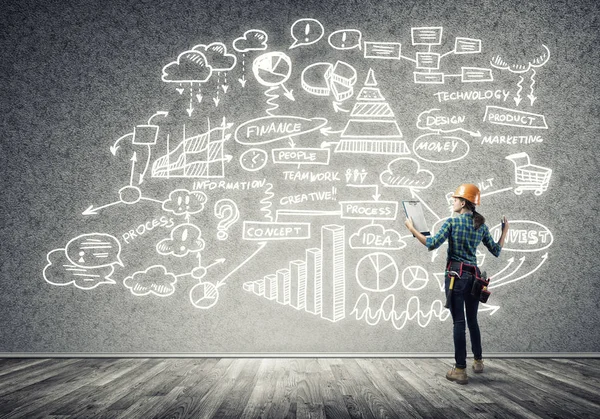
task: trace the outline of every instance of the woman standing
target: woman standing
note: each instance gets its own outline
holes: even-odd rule
[[[424,245],[430,250],[434,250],[448,240],[448,249],[445,276],[445,287],[447,296],[449,288],[453,288],[449,303],[449,307],[453,321],[453,331],[455,354],[455,365],[446,375],[446,379],[462,384],[468,384],[468,376],[466,370],[466,342],[465,311],[474,358],[473,369],[476,373],[483,372],[483,365],[481,339],[477,318],[479,299],[479,294],[472,295],[473,284],[480,276],[480,272],[477,266],[476,251],[477,247],[481,242],[496,258],[500,254],[508,229],[508,223],[505,216],[502,221],[503,227],[501,236],[498,242],[494,241],[485,222],[485,218],[475,210],[475,206],[480,204],[480,192],[477,186],[473,184],[461,184],[452,195],[453,201],[452,211],[459,215],[447,219],[436,234],[431,237],[426,237],[415,229],[411,219],[407,217],[405,224],[412,234]],[[457,273],[453,282],[453,287],[450,287],[451,279],[449,273],[453,271]]]

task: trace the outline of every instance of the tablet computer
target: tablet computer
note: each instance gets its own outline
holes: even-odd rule
[[[417,200],[412,200],[410,201],[402,201],[403,206],[407,217],[412,219],[414,227],[425,236],[429,236],[430,234],[425,218],[422,203]]]

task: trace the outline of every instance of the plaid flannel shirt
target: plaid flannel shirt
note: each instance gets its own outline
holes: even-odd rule
[[[481,225],[476,231],[473,224],[473,217],[471,213],[466,213],[447,219],[443,224],[438,232],[433,236],[427,237],[426,245],[429,250],[433,250],[439,247],[448,239],[448,260],[467,263],[473,265],[477,265],[476,250],[481,241],[494,256],[498,257],[502,249],[500,245],[494,241],[486,224]]]

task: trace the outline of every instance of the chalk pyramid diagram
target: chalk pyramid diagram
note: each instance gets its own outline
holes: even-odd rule
[[[410,154],[407,144],[402,138],[402,134],[390,105],[385,99],[377,85],[373,70],[370,69],[363,87],[357,96],[357,100],[351,112],[350,117],[341,135],[341,139],[334,152],[347,153],[401,155]]]

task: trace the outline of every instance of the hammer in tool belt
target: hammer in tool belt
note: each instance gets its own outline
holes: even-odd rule
[[[456,278],[460,279],[460,275],[455,271],[449,271],[448,273],[450,278],[450,282],[448,290],[446,297],[446,302],[444,307],[446,308],[450,308],[452,293],[453,293],[454,283]]]

